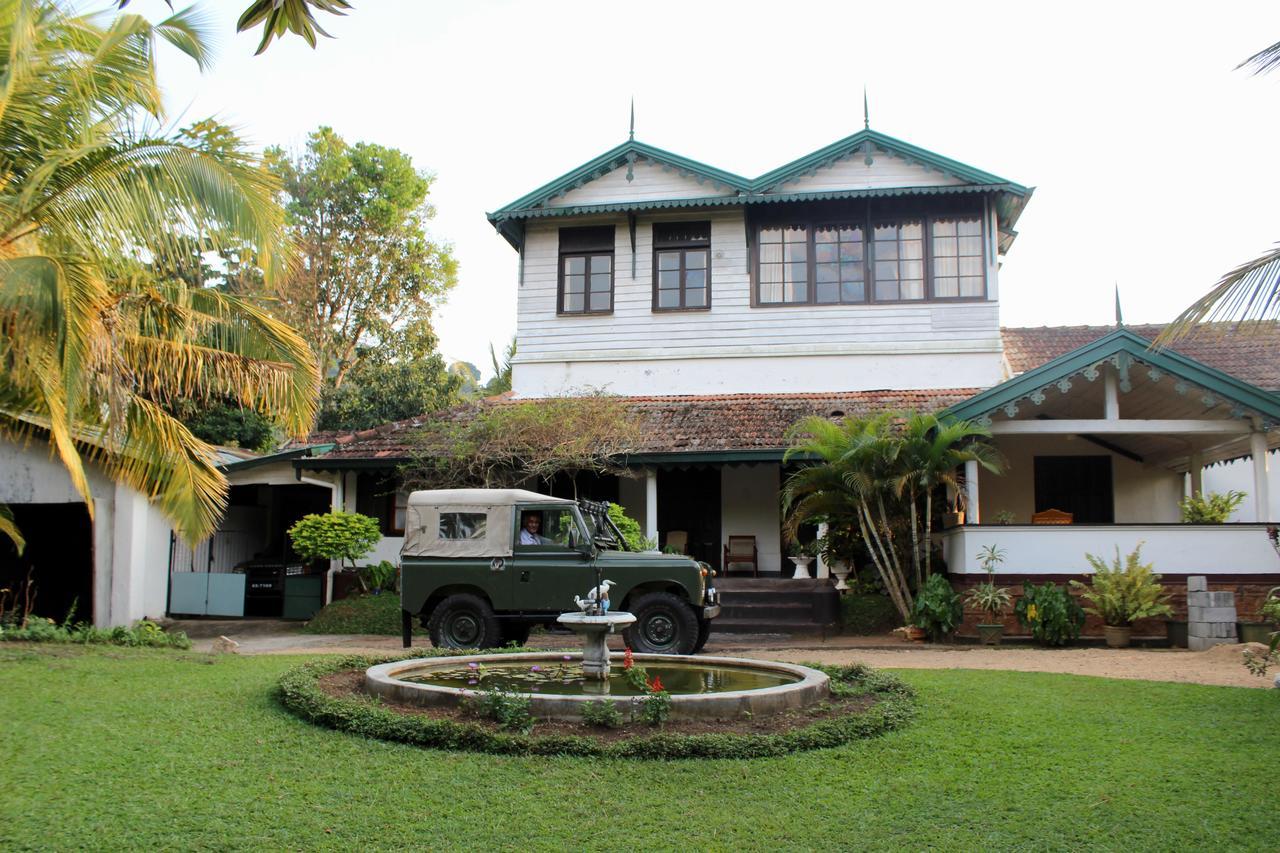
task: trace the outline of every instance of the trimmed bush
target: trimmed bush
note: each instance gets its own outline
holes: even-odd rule
[[[1015,613],[1021,626],[1029,631],[1036,642],[1046,646],[1062,646],[1078,638],[1085,620],[1084,610],[1073,596],[1069,595],[1066,589],[1051,582],[1038,586],[1024,581],[1022,596],[1015,605]]]
[[[860,635],[883,634],[900,625],[901,619],[894,605],[887,595],[875,593],[857,595],[849,592],[840,599],[842,629],[846,633]]]
[[[868,696],[877,700],[873,706],[778,734],[707,734],[687,735],[668,732],[605,743],[583,735],[542,735],[496,731],[475,723],[397,713],[371,698],[330,696],[317,686],[320,679],[333,673],[394,661],[400,657],[351,656],[317,660],[287,671],[278,682],[277,698],[285,708],[308,722],[361,736],[430,748],[514,755],[562,755],[649,759],[705,758],[738,759],[785,755],[797,751],[833,747],[901,728],[914,719],[915,691],[898,677],[862,666],[819,667],[832,678],[832,693],[838,697]],[[459,653],[455,650],[434,650],[425,657]],[[501,650],[518,652],[526,649]]]
[[[357,595],[332,602],[318,611],[303,629],[306,633],[329,634],[371,634],[391,636],[401,636],[401,603],[399,594],[385,592],[378,595],[371,594]],[[425,635],[425,631],[415,621],[414,635]]]
[[[168,633],[158,624],[149,620],[140,620],[130,627],[97,628],[87,623],[80,623],[73,626],[59,625],[48,618],[33,616],[28,618],[25,627],[0,627],[0,641],[74,643],[88,645],[112,645],[132,647],[143,647],[191,649],[191,642],[183,631]]]

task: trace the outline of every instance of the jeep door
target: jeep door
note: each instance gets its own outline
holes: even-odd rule
[[[516,506],[513,522],[514,536],[513,553],[508,570],[511,574],[514,599],[512,609],[527,612],[562,612],[574,610],[573,596],[586,596],[594,583],[594,571],[589,540],[574,506],[562,504],[543,506],[531,504]]]

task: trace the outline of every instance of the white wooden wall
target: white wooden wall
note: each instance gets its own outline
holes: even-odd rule
[[[873,164],[867,167],[862,152],[854,152],[848,156],[816,171],[814,175],[804,175],[773,188],[770,193],[800,193],[829,190],[866,189],[889,187],[954,186],[964,184],[961,179],[904,159],[884,153],[873,153]]]
[[[628,182],[626,166],[620,167],[548,203],[548,207],[563,207],[625,201],[631,202],[645,200],[695,198],[730,195],[737,192],[723,185],[716,187],[712,181],[688,175],[683,176],[674,168],[646,161],[635,163],[632,168],[632,179]]]

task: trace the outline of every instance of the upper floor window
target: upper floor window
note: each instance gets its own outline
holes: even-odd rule
[[[807,221],[763,225],[758,229],[756,303],[762,305],[809,304],[852,304],[959,299],[981,299],[985,297],[985,263],[982,220],[979,213],[944,216],[873,216],[866,220],[842,222]]]
[[[711,291],[710,248],[710,222],[657,223],[653,227],[654,257],[654,281],[653,310],[673,310],[706,309],[710,307]]]
[[[559,278],[557,312],[563,314],[610,313],[613,309],[613,271],[615,231],[614,226],[562,228],[559,233]]]

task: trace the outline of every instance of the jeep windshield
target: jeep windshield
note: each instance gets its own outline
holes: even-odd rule
[[[601,549],[624,551],[630,550],[621,532],[608,516],[609,503],[580,499],[578,503],[594,543]]]

